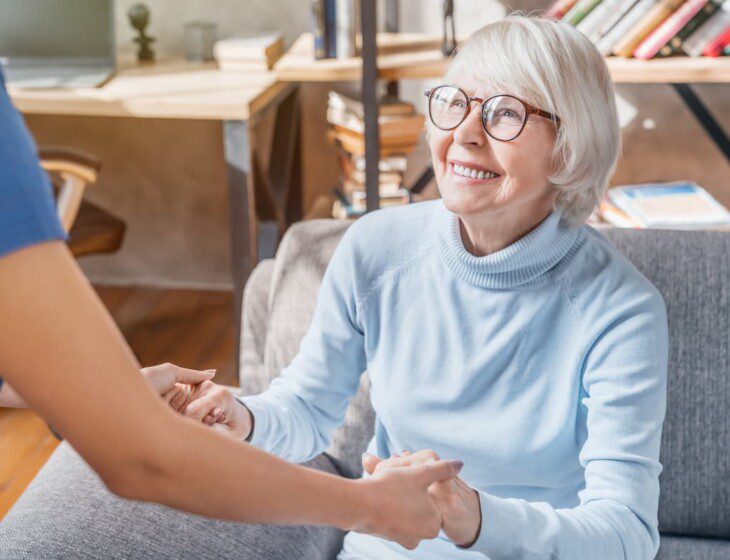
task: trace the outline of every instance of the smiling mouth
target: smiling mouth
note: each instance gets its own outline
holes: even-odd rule
[[[454,163],[450,163],[451,170],[453,175],[460,178],[482,181],[498,178],[501,175],[487,170],[475,168],[460,164]]]

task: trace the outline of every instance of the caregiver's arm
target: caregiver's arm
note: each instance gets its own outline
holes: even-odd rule
[[[440,520],[425,490],[433,480],[453,477],[455,467],[443,461],[432,469],[400,473],[397,477],[369,481],[352,481],[287,463],[176,414],[139,374],[138,364],[115,325],[62,242],[52,241],[24,248],[0,258],[0,370],[18,394],[66,437],[113,491],[125,497],[153,501],[198,514],[244,522],[322,524],[382,534],[414,546],[420,538],[432,538],[437,533]]]
[[[362,270],[361,239],[357,236],[367,221],[367,215],[350,226],[345,232],[327,266],[318,294],[312,321],[293,360],[262,394],[240,399],[253,415],[254,425],[251,444],[294,462],[307,461],[325,450],[331,441],[335,429],[343,422],[349,401],[357,392],[361,375],[366,370],[365,342],[357,288],[359,282],[367,283],[367,274]],[[192,416],[200,417],[200,410],[191,404]]]
[[[493,560],[519,559],[652,560],[660,544],[657,523],[660,466],[659,457],[661,433],[666,405],[666,382],[668,355],[668,332],[665,305],[658,292],[638,294],[633,300],[617,304],[609,324],[592,344],[583,369],[584,404],[587,415],[587,438],[581,450],[580,461],[585,469],[585,489],[579,493],[580,505],[571,509],[554,509],[549,504],[499,498],[480,492],[482,516],[481,532],[475,544],[469,549],[481,552]]]

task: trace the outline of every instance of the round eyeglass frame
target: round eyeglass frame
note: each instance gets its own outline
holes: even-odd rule
[[[560,121],[559,117],[536,107],[513,95],[509,94],[498,94],[485,99],[477,97],[471,97],[462,89],[457,86],[447,84],[443,84],[427,90],[423,93],[428,99],[428,108],[429,118],[434,125],[441,130],[448,131],[453,130],[460,126],[468,116],[471,110],[472,102],[479,102],[481,107],[481,120],[484,131],[492,138],[498,141],[505,142],[511,141],[517,138],[523,130],[530,114],[534,114],[553,121],[557,127]],[[525,116],[519,130],[512,138],[506,139],[497,138],[490,133],[485,122],[486,107],[488,102],[498,97],[509,97],[521,103],[525,109]],[[444,87],[449,87],[458,90],[467,99],[467,106],[461,119],[458,123],[451,127],[445,128],[436,124],[431,113],[431,99],[435,91]]]

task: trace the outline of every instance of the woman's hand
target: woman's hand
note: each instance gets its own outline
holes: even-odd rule
[[[180,367],[170,363],[166,363],[144,368],[140,370],[142,374],[153,387],[158,394],[165,397],[168,403],[173,396],[183,392],[182,388],[201,383],[201,382],[212,379],[215,374],[216,370],[210,370],[200,371]]]
[[[449,480],[433,483],[428,489],[429,493],[441,514],[444,533],[458,546],[469,547],[476,541],[480,532],[482,519],[478,493],[457,476]],[[435,452],[427,450],[412,454],[407,451],[397,454],[386,460],[367,454],[363,454],[363,466],[366,472],[371,475],[393,469],[426,464],[440,460]]]
[[[181,388],[180,394],[172,397],[171,406],[193,420],[200,421],[238,439],[247,439],[253,427],[253,421],[251,413],[244,405],[234,398],[233,394],[225,387],[206,380],[199,384],[188,388]]]

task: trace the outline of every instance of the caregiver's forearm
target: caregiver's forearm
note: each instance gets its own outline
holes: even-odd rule
[[[26,408],[27,406],[21,397],[10,386],[6,381],[0,387],[0,407],[22,408]]]
[[[57,428],[97,472],[112,490],[124,496],[151,500],[199,514],[241,521],[259,521],[327,523],[343,527],[352,522],[352,513],[363,504],[364,496],[350,481],[290,465],[242,443],[227,438],[175,414],[139,374],[139,366],[114,323],[62,243],[56,241],[27,248],[0,259],[0,353],[0,372],[25,401]]]

